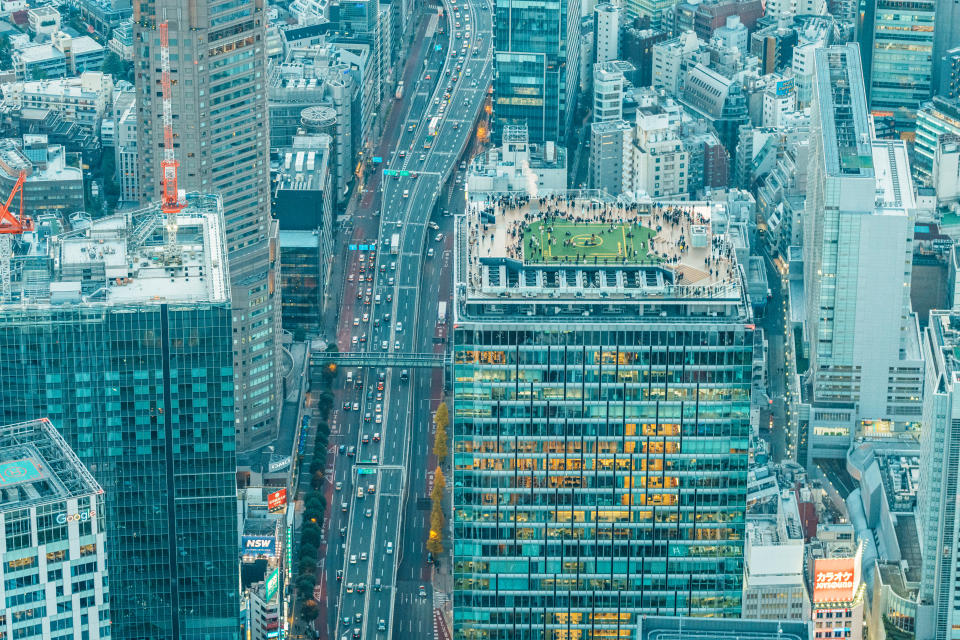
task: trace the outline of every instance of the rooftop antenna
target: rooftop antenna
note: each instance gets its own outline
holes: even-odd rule
[[[164,251],[164,261],[169,264],[181,262],[181,252],[177,240],[178,221],[177,215],[186,205],[179,199],[178,182],[178,162],[175,156],[173,138],[170,59],[169,46],[168,23],[165,19],[159,26],[161,45],[160,49],[162,98],[162,115],[164,146],[163,159],[161,163],[162,175],[162,192],[161,209],[166,217],[167,241]]]

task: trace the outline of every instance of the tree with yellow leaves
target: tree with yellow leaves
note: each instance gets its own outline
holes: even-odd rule
[[[433,488],[431,492],[431,498],[434,504],[439,503],[442,505],[446,483],[444,475],[440,467],[436,467]]]
[[[441,502],[434,501],[431,513],[429,538],[426,545],[428,550],[436,556],[443,553],[443,547],[442,543],[445,520],[442,510]]]

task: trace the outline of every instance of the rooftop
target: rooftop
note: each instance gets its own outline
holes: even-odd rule
[[[722,618],[697,618],[685,617],[641,616],[638,623],[638,640],[742,640],[746,638],[753,640],[807,640],[812,636],[810,623],[795,621],[757,620]]]
[[[466,234],[467,258],[467,282],[471,295],[502,296],[637,299],[660,297],[739,300],[742,275],[726,234],[713,233],[712,216],[725,212],[725,204],[701,202],[619,202],[591,192],[569,192],[537,198],[522,196],[470,201],[461,232]]]
[[[314,191],[323,190],[325,180],[329,174],[327,167],[332,140],[326,133],[313,136],[298,136],[295,140],[295,147],[279,150],[282,155],[281,166],[278,171],[277,190]]]
[[[873,175],[873,159],[869,121],[859,49],[856,44],[849,44],[817,49],[815,53],[816,80],[820,106],[820,127],[823,140],[826,169],[829,175],[858,176],[867,177]]]
[[[96,481],[48,419],[44,418],[0,427],[0,513],[67,499],[103,493]]]
[[[0,171],[10,179],[16,180],[21,170],[27,172],[27,183],[47,181],[82,181],[82,169],[67,164],[67,155],[63,145],[46,145],[45,136],[36,137],[29,135],[24,137],[24,144],[14,139],[0,139]]]
[[[35,232],[24,235],[22,245],[16,249],[11,286],[13,302],[5,307],[65,304],[113,304],[183,302],[222,302],[230,299],[227,283],[227,257],[224,237],[221,200],[216,196],[189,194],[187,198],[187,207],[177,215],[177,255],[171,256],[165,251],[167,234],[166,218],[157,204],[132,212],[129,223],[126,215],[117,215],[92,221],[82,218],[73,218],[72,230],[60,233],[58,219],[38,216]]]

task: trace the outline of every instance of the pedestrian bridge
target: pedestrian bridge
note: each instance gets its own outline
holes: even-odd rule
[[[338,366],[377,367],[426,368],[443,367],[449,365],[449,358],[443,354],[425,353],[392,353],[376,352],[368,353],[362,352],[326,353],[320,352],[311,355],[311,360],[315,363],[332,363]]]

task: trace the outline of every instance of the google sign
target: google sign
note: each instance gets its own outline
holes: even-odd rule
[[[65,524],[71,522],[85,522],[96,517],[96,510],[91,510],[87,512],[68,514],[58,514],[55,521],[59,524]]]

